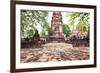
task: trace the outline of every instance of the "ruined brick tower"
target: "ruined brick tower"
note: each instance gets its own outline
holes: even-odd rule
[[[54,13],[53,11],[51,23],[52,31],[52,38],[58,39],[58,40],[62,38],[63,38],[63,27],[62,16],[61,12],[55,11]]]

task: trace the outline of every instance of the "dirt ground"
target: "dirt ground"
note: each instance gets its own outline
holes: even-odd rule
[[[51,42],[53,43],[48,43],[41,45],[43,46],[37,47],[25,48],[21,48],[21,63],[37,62],[42,62],[57,61],[66,61],[81,60],[85,60],[89,59],[89,47],[79,46],[81,47],[73,47],[73,45],[71,44],[66,43],[62,42],[59,43],[55,42]]]

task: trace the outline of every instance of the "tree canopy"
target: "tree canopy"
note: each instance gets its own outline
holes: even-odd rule
[[[43,11],[31,10],[21,10],[21,36],[26,37],[33,37],[34,33],[35,35],[36,26],[39,25],[40,25],[43,29],[45,25],[48,24],[46,20],[47,15],[48,17],[48,12],[47,11]]]
[[[72,13],[68,13],[67,16],[68,18],[69,16],[69,24],[73,26],[75,29],[75,27],[82,32],[88,31],[89,25],[89,16],[90,14],[89,13],[85,13],[84,11],[84,13],[80,12],[70,12]]]

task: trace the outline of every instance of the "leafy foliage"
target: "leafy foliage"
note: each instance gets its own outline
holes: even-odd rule
[[[36,27],[34,26],[40,25],[43,29],[43,26],[47,23],[46,18],[48,16],[48,12],[47,11],[43,11],[31,10],[21,10],[21,36],[25,37],[29,37],[30,38],[31,36],[32,38],[35,33]]]
[[[66,24],[64,24],[63,27],[63,32],[65,35],[67,37],[71,31],[69,26]]]
[[[91,14],[87,13],[75,12],[71,13],[69,13],[68,12],[67,17],[69,17],[69,23],[73,26],[75,27],[82,32],[88,31],[89,23],[89,15]]]
[[[48,30],[52,27],[49,26],[49,23],[45,22],[43,26],[41,27],[43,27],[42,30],[42,36],[44,36],[48,35],[50,30]]]

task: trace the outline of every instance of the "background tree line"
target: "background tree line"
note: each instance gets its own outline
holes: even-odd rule
[[[37,25],[41,26],[41,30],[42,32],[41,33],[43,36],[48,35],[51,33],[52,33],[50,23],[47,22],[48,15],[49,15],[48,11],[44,11],[34,10],[21,10],[21,37],[29,38],[33,37],[37,29],[36,26],[39,26]],[[85,32],[89,32],[89,24],[90,26],[89,21],[89,16],[90,14],[89,13],[85,13],[84,11],[84,13],[80,12],[68,12],[70,13],[66,13],[66,17],[68,17],[69,21],[68,19],[68,24],[63,24],[63,32],[67,38],[68,34],[69,36],[71,32],[74,31],[74,28],[78,29],[81,33]]]

